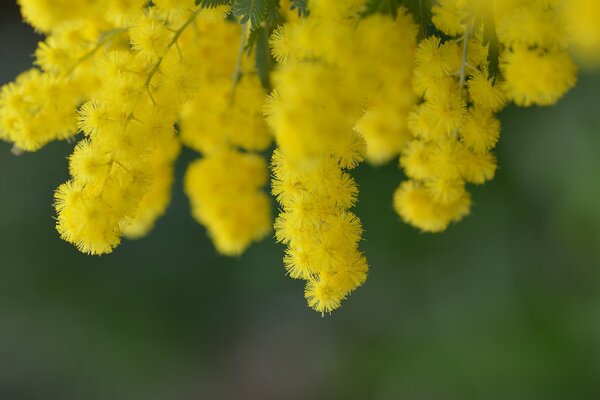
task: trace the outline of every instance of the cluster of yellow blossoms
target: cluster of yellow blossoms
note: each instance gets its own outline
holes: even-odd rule
[[[448,38],[444,41],[434,34],[420,41],[417,52],[413,80],[414,89],[423,100],[409,116],[409,126],[414,138],[404,149],[400,162],[409,180],[401,184],[394,196],[394,207],[405,221],[424,231],[437,232],[445,230],[450,223],[459,220],[469,213],[471,202],[465,184],[481,184],[493,178],[497,163],[491,152],[500,137],[500,122],[493,113],[500,111],[509,100],[520,106],[543,105],[553,104],[575,85],[576,67],[566,50],[565,25],[562,19],[563,2],[558,0],[501,0],[474,2],[453,0],[441,0],[432,9],[434,26]]]
[[[563,8],[567,37],[571,49],[582,63],[593,66],[600,66],[600,2],[595,0],[568,0]]]
[[[357,1],[314,2],[310,17],[289,22],[278,29],[271,40],[274,55],[280,64],[273,75],[274,90],[267,105],[267,118],[273,129],[278,146],[273,158],[273,192],[283,209],[275,223],[277,239],[287,245],[285,265],[290,277],[307,280],[305,292],[309,305],[318,311],[327,312],[339,307],[341,300],[365,281],[368,267],[364,257],[357,247],[362,235],[362,226],[357,216],[348,210],[354,205],[358,192],[356,184],[346,170],[352,169],[367,156],[377,162],[382,162],[398,154],[407,136],[406,114],[417,98],[410,91],[410,73],[415,47],[417,27],[404,10],[400,10],[396,18],[379,14],[359,19],[361,2]]]
[[[191,202],[193,217],[206,227],[218,251],[227,255],[240,255],[252,241],[263,239],[272,229],[271,205],[269,197],[263,189],[268,181],[267,165],[263,155],[251,153],[265,150],[271,145],[272,136],[262,115],[262,109],[266,95],[253,65],[239,55],[237,48],[241,41],[242,46],[246,34],[238,24],[220,21],[199,34],[204,38],[211,37],[211,41],[201,40],[205,48],[198,54],[198,58],[204,60],[205,75],[194,99],[183,107],[179,121],[182,142],[204,156],[190,165],[185,178],[185,190]]]
[[[394,193],[393,206],[404,221],[426,232],[440,232],[469,213],[471,201],[466,184],[481,184],[492,179],[497,168],[493,150],[500,137],[500,122],[496,115],[509,101],[519,106],[554,105],[576,82],[576,67],[570,53],[593,63],[600,53],[600,3],[595,0],[437,0],[429,9],[424,1],[354,0],[313,0],[285,2],[278,11],[277,2],[244,0],[18,0],[25,20],[46,36],[36,51],[36,66],[2,88],[0,95],[0,138],[13,143],[15,153],[36,151],[49,142],[83,134],[68,160],[71,179],[56,189],[57,228],[62,238],[89,254],[111,253],[123,236],[138,238],[147,233],[169,205],[175,164],[183,144],[202,155],[188,167],[184,184],[194,218],[204,226],[220,254],[239,255],[252,243],[268,235],[273,225],[265,153],[276,143],[271,162],[272,192],[282,208],[274,223],[276,239],[287,246],[284,262],[289,277],[306,280],[305,295],[309,306],[322,313],[337,309],[345,298],[366,280],[368,263],[359,248],[363,225],[351,210],[358,199],[358,187],[349,172],[364,160],[377,165],[398,158],[407,180]],[[259,63],[258,37],[267,35],[273,61],[268,55]]]
[[[192,1],[156,0],[150,8],[146,1],[89,1],[70,7],[43,1],[22,0],[23,15],[33,26],[49,35],[36,50],[36,67],[3,89],[0,116],[6,139],[13,142],[17,151],[34,151],[51,140],[69,138],[80,130],[84,135],[69,159],[70,180],[56,190],[57,228],[62,237],[88,254],[110,253],[124,235],[135,238],[146,234],[168,205],[174,176],[174,163],[181,149],[174,125],[179,122],[182,142],[206,155],[190,167],[186,186],[196,218],[206,226],[218,249],[226,254],[239,254],[254,240],[263,238],[270,230],[271,212],[268,198],[262,189],[268,180],[264,158],[238,152],[239,147],[249,151],[266,149],[272,138],[261,115],[265,94],[251,66],[242,65],[237,48],[243,35],[241,25],[225,19],[230,9],[226,6],[202,10]],[[241,197],[246,186],[248,194]]]

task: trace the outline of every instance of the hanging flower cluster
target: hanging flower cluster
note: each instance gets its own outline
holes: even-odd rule
[[[25,20],[46,37],[35,51],[35,66],[0,90],[0,138],[13,144],[13,153],[37,151],[51,141],[79,138],[67,163],[71,178],[55,191],[57,229],[61,237],[87,254],[110,254],[123,237],[142,238],[169,206],[175,166],[182,144],[201,154],[186,170],[184,185],[194,219],[204,226],[220,254],[239,255],[253,242],[263,239],[274,227],[276,239],[287,246],[283,265],[291,278],[306,280],[305,295],[308,305],[320,313],[331,312],[367,279],[368,263],[360,248],[362,222],[352,210],[358,199],[358,188],[350,171],[365,160],[376,166],[398,158],[406,179],[393,194],[393,207],[404,221],[426,232],[439,232],[470,213],[471,199],[466,185],[480,185],[493,178],[497,166],[493,151],[501,133],[497,113],[510,102],[518,106],[553,105],[575,84],[577,69],[571,54],[593,63],[600,53],[600,8],[596,0],[442,0],[434,1],[416,0],[263,0],[18,0]],[[272,193],[280,205],[280,212],[273,222],[270,198],[265,190],[269,176],[266,158],[274,140],[276,146],[271,155]]]
[[[566,50],[564,25],[561,21],[561,3],[544,0],[524,2],[508,0],[493,2],[473,2],[445,0],[434,6],[432,20],[436,27],[447,39],[443,41],[435,34],[420,41],[417,52],[413,79],[414,89],[423,100],[409,116],[409,126],[414,138],[405,148],[400,160],[405,173],[410,179],[400,185],[394,196],[395,208],[405,221],[424,231],[437,232],[445,230],[451,222],[460,220],[469,213],[471,201],[465,184],[482,184],[493,178],[496,168],[496,160],[491,152],[499,139],[501,124],[494,114],[502,109],[508,101],[524,106],[553,104],[576,83],[576,67]]]
[[[273,158],[273,192],[283,209],[275,223],[277,239],[288,246],[284,262],[290,277],[307,280],[305,295],[310,306],[319,312],[328,312],[338,307],[343,299],[366,280],[367,263],[358,246],[362,233],[361,221],[349,210],[356,202],[358,191],[356,184],[347,171],[355,167],[366,156],[377,162],[383,162],[398,154],[407,137],[407,113],[417,99],[410,89],[410,72],[416,43],[417,27],[402,8],[395,17],[382,15],[359,18],[360,3],[349,1],[315,2],[309,17],[285,24],[276,31],[271,40],[274,55],[281,63],[273,75],[274,90],[267,106],[267,118],[274,131],[278,147]],[[375,48],[372,43],[382,43]]]

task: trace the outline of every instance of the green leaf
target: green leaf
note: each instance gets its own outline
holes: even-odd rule
[[[269,76],[270,70],[274,62],[269,48],[268,41],[270,34],[268,27],[262,27],[262,26],[250,31],[245,48],[245,53],[249,56],[254,48],[255,52],[255,66],[262,85],[266,90],[270,90],[270,83]]]
[[[300,17],[304,17],[309,16],[310,12],[308,8],[308,0],[292,0],[290,1],[291,5],[290,10],[293,10],[297,9],[298,11],[298,16]]]
[[[499,56],[500,52],[498,39],[497,37],[493,15],[491,12],[485,12],[483,19],[483,46],[488,45],[488,79],[495,81],[500,74],[500,69]]]
[[[431,0],[418,0],[418,14],[417,18],[420,26],[420,39],[428,37],[432,27]]]
[[[240,23],[245,24],[249,22],[252,29],[259,27],[265,21],[269,23],[276,21],[279,15],[279,0],[235,0],[233,6],[233,14],[240,18]]]
[[[234,15],[241,18],[239,23],[244,24],[249,21],[252,27],[260,26],[261,23],[264,18],[264,12],[266,5],[266,0],[235,0],[233,10]]]
[[[256,35],[256,40],[255,44],[256,48],[255,55],[255,63],[258,75],[261,81],[262,85],[266,90],[270,90],[270,82],[269,78],[271,66],[273,65],[273,59],[269,48],[268,41],[270,33],[268,29],[260,28]]]
[[[252,29],[250,32],[244,49],[247,55],[249,55],[252,51],[257,42],[261,37],[263,33],[264,28],[262,27],[257,27],[259,28]]]
[[[196,0],[196,5],[198,5],[202,7],[203,8],[213,8],[224,5],[229,5],[231,4],[231,0]]]
[[[279,9],[280,7],[279,0],[266,0],[265,8],[264,13],[264,19],[268,24],[272,25],[279,17]]]

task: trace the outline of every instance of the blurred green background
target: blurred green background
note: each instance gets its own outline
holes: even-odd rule
[[[187,150],[178,164],[178,178],[172,205],[147,239],[126,242],[108,257],[82,256],[55,233],[52,206],[53,189],[68,178],[66,158],[74,145],[56,142],[37,153],[14,157],[7,143],[0,144],[0,399],[88,400],[125,399],[243,399],[278,400],[361,399],[440,400],[471,399],[552,400],[600,398],[600,115],[598,108],[600,75],[582,73],[579,84],[556,108],[508,109],[502,113],[503,136],[497,152],[501,167],[494,182],[474,189],[473,215],[441,235],[422,234],[400,222],[391,207],[391,194],[402,177],[394,164],[379,169],[364,165],[355,172],[362,193],[357,211],[367,231],[362,246],[372,266],[367,283],[347,300],[339,311],[323,318],[306,307],[301,283],[285,277],[281,262],[283,247],[269,238],[236,260],[217,255],[201,226],[193,222],[181,186],[182,172],[195,155]],[[5,1],[0,4],[0,83],[6,83],[31,64],[36,37],[20,20],[15,4]]]

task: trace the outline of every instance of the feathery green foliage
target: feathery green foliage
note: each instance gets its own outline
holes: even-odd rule
[[[233,6],[233,12],[235,16],[240,17],[240,23],[243,24],[250,22],[251,28],[253,29],[260,26],[264,20],[271,22],[275,21],[279,14],[279,0],[235,0]]]
[[[196,0],[196,5],[199,5],[204,8],[214,8],[222,5],[226,5],[231,4],[231,0]]]

